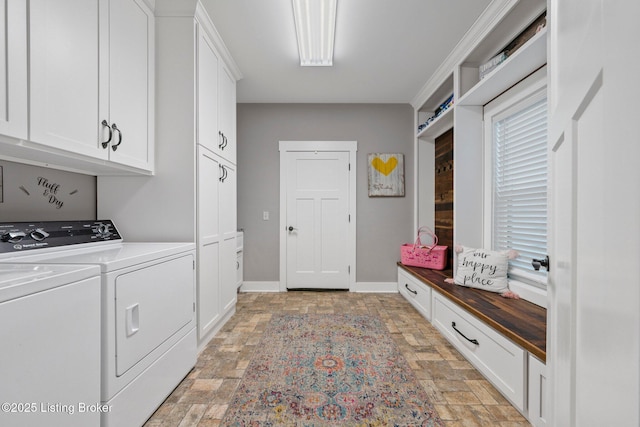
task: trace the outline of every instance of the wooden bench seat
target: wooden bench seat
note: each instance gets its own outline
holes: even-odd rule
[[[464,309],[542,361],[546,363],[546,326],[547,314],[546,309],[525,300],[517,300],[504,298],[495,293],[446,283],[443,279],[452,277],[452,270],[438,271],[408,266],[398,263],[400,267]]]

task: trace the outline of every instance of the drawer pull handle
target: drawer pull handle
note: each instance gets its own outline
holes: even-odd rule
[[[417,295],[417,291],[415,291],[410,288],[409,288],[408,284],[405,284],[405,287],[407,290],[415,295]]]
[[[455,331],[468,341],[474,344],[479,346],[479,342],[475,339],[470,339],[457,329],[456,326],[455,322],[452,322],[452,326]]]

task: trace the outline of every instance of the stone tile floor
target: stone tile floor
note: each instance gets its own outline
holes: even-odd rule
[[[220,426],[229,402],[273,313],[337,313],[376,314],[383,320],[396,343],[418,377],[439,414],[448,426],[492,426],[513,427],[530,425],[522,415],[476,370],[460,355],[456,349],[399,294],[376,294],[322,291],[293,291],[285,293],[239,293],[235,314],[200,354],[195,367],[145,424],[146,427]]]

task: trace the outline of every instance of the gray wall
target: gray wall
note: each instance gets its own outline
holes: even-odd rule
[[[357,282],[396,282],[396,263],[399,259],[400,245],[413,240],[413,178],[414,174],[413,131],[413,108],[407,104],[238,104],[237,112],[238,144],[238,227],[244,229],[244,281],[270,282],[279,281],[279,140],[354,140],[358,142],[357,165]],[[405,197],[385,197],[369,198],[367,184],[367,153],[404,153],[405,179]],[[271,215],[268,221],[262,220],[264,210]]]
[[[96,178],[92,176],[36,166],[0,160],[0,222],[76,220],[92,220],[96,218]]]

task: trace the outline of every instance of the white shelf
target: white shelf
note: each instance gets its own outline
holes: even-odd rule
[[[446,110],[425,128],[420,131],[417,135],[418,139],[434,139],[453,127],[453,112],[454,106],[452,105]]]
[[[458,100],[457,105],[477,106],[481,106],[486,104],[499,95],[542,66],[546,64],[547,60],[547,28],[543,28],[540,32],[536,34],[511,56],[468,91]]]

